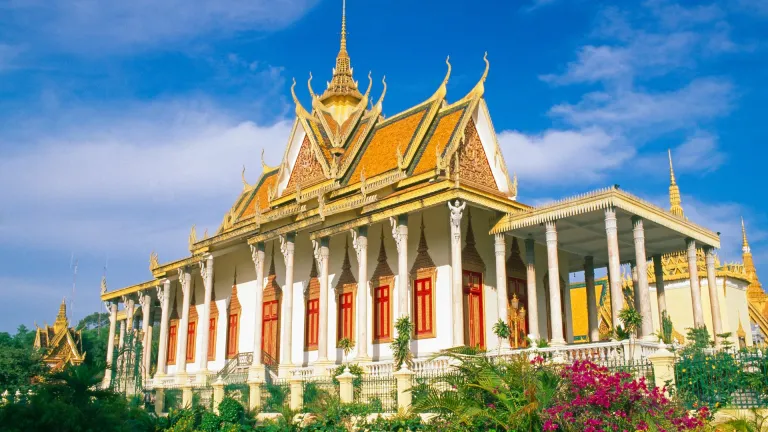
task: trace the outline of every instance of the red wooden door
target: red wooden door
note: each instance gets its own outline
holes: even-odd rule
[[[391,318],[390,313],[391,309],[390,300],[390,287],[385,285],[375,288],[374,293],[374,340],[386,340],[390,338],[390,334]]]
[[[353,292],[347,292],[341,294],[339,297],[339,307],[338,305],[339,315],[337,337],[337,341],[346,338],[353,340]]]
[[[262,335],[262,351],[264,354],[263,364],[267,364],[279,361],[278,352],[278,346],[279,308],[279,304],[277,300],[263,302]]]
[[[482,281],[482,274],[476,272],[464,271],[463,276],[466,310],[467,339],[465,342],[468,346],[485,348],[484,337],[484,319]]]

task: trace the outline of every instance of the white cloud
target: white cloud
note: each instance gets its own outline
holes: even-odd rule
[[[32,0],[0,1],[0,16],[4,16],[7,23],[19,28],[19,23],[25,23],[29,26],[23,30],[31,34],[38,34],[50,42],[68,50],[86,52],[149,46],[164,48],[167,44],[209,33],[224,34],[247,30],[262,30],[267,31],[282,28],[300,18],[318,0],[198,0],[194,1],[176,0],[143,0],[121,1],[82,0],[75,2],[60,0],[44,1]]]
[[[581,130],[548,130],[541,134],[529,135],[514,131],[504,131],[497,136],[505,160],[511,170],[517,173],[522,182],[529,182],[539,184],[552,184],[565,183],[579,179],[585,181],[594,182],[603,178],[607,171],[617,168],[633,156],[634,150],[619,139],[598,128],[590,128]]]
[[[585,94],[577,104],[569,104],[565,103],[554,106],[550,111],[552,115],[563,118],[568,123],[582,127],[596,125],[608,128],[652,128],[657,133],[673,129],[695,126],[699,122],[705,121],[725,114],[730,110],[732,97],[732,85],[725,80],[701,78],[693,81],[685,87],[669,92],[636,91],[632,90],[609,92],[592,92]]]
[[[144,254],[154,248],[167,252],[169,258],[183,252],[188,227],[196,222],[201,232],[206,227],[213,232],[242,189],[240,174],[244,163],[247,167],[247,179],[255,183],[260,172],[260,152],[265,148],[267,162],[277,165],[292,125],[285,121],[263,126],[236,118],[216,106],[185,101],[145,104],[114,106],[112,111],[80,110],[66,121],[70,126],[59,130],[37,124],[17,138],[0,139],[17,150],[0,161],[0,184],[13,186],[0,189],[0,201],[7,204],[0,212],[0,238],[3,244],[34,246],[49,249],[102,251],[113,256],[124,254]]]
[[[713,170],[717,168],[723,163],[725,158],[724,154],[717,149],[717,137],[705,132],[701,132],[689,137],[685,142],[678,146],[675,155],[675,165],[693,172],[705,172]]]
[[[543,7],[552,5],[560,0],[532,0],[530,4],[522,8],[522,12],[532,12]]]

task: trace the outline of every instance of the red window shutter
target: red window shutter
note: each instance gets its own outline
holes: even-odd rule
[[[177,326],[172,324],[169,328],[169,332],[167,350],[167,363],[175,363],[176,356],[177,338]]]
[[[209,338],[208,352],[207,354],[209,359],[215,359],[216,345],[216,318],[210,318],[209,323],[209,333],[208,340]]]
[[[415,281],[415,308],[416,334],[419,335],[431,334],[433,330],[432,290],[432,283],[431,278],[424,278]]]
[[[195,345],[196,339],[195,341],[196,331],[196,322],[188,322],[187,335],[186,360],[189,361],[194,361],[195,355]]]
[[[228,336],[227,353],[227,357],[231,358],[238,354],[238,322],[239,314],[230,314],[229,317]]]

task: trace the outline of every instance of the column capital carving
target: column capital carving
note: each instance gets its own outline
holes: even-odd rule
[[[295,247],[294,242],[294,236],[291,232],[287,234],[283,234],[279,235],[280,249],[285,259],[287,259],[289,255],[292,255]]]
[[[449,201],[447,204],[449,209],[451,213],[450,218],[451,226],[456,229],[460,229],[461,220],[463,216],[463,212],[466,207],[466,202],[462,202],[456,199],[453,204]]]
[[[151,297],[149,293],[149,290],[144,290],[139,292],[139,303],[143,311],[144,311],[148,310],[151,302]]]
[[[501,234],[494,234],[495,255],[505,257],[506,253],[505,239],[504,234],[499,233]]]
[[[545,223],[545,227],[546,241],[548,245],[554,242],[556,245],[557,239],[556,221],[549,221]]]
[[[264,259],[264,255],[262,250],[263,244],[260,243],[256,245],[250,245],[251,255],[252,255],[252,259],[256,268],[260,267]]]
[[[190,281],[188,277],[189,273],[187,268],[178,268],[178,278],[184,295],[189,295]]]
[[[398,218],[390,217],[389,220],[391,224],[392,228],[392,233],[394,241],[395,241],[398,254],[401,254],[405,245],[406,238],[407,234],[404,233],[399,229],[400,225]]]
[[[357,230],[353,229],[349,229],[352,236],[352,244],[357,256],[358,262],[360,261],[363,249],[367,248],[367,238],[366,234],[359,234]]]
[[[164,303],[165,297],[167,294],[165,288],[165,284],[161,285],[156,286],[157,297],[160,302],[161,306],[161,308]]]

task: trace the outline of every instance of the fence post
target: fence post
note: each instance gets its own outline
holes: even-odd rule
[[[192,406],[193,395],[191,386],[187,384],[183,387],[182,388],[182,407],[186,409],[187,408],[191,408]]]
[[[219,414],[219,405],[222,401],[224,397],[224,387],[225,383],[220,377],[212,384],[213,390],[213,409],[214,413]]]
[[[158,416],[162,414],[165,408],[165,389],[161,387],[155,389],[155,412]]]
[[[249,411],[256,412],[262,406],[261,399],[261,382],[248,382],[249,390]]]
[[[410,371],[404,364],[398,371],[393,374],[395,376],[397,383],[397,398],[398,410],[406,411],[410,409],[412,402],[411,388],[413,384],[413,380],[414,372]]]
[[[358,377],[355,375],[351,374],[350,370],[347,366],[344,370],[344,372],[336,377],[340,384],[340,398],[342,403],[352,403],[354,400],[354,393],[353,380]]]
[[[674,363],[675,357],[673,353],[666,349],[666,346],[662,343],[657,351],[647,357],[652,364],[655,380],[658,386],[666,386],[669,388],[673,388],[676,384],[674,370]]]
[[[296,411],[301,410],[303,406],[303,380],[299,377],[291,377],[289,381],[290,385],[290,409]]]

